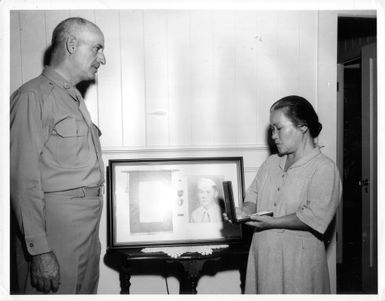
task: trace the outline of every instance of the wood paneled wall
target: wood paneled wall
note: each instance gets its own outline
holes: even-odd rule
[[[62,19],[72,16],[82,16],[96,23],[105,34],[105,52],[107,64],[99,70],[97,87],[91,87],[86,99],[94,120],[103,131],[102,144],[107,148],[193,147],[247,145],[266,145],[265,128],[268,123],[268,110],[273,101],[288,94],[302,94],[315,104],[317,96],[316,86],[317,78],[317,12],[221,11],[124,11],[115,10],[97,11],[23,11],[11,13],[11,64],[11,91],[36,75],[41,71],[44,51],[49,45],[53,28]]]
[[[36,11],[11,11],[10,19],[11,75],[11,92],[23,83],[40,74],[43,64],[44,52],[49,45],[53,28],[63,19],[72,16],[80,16],[96,23],[105,34],[105,53],[107,65],[100,67],[96,85],[91,86],[86,95],[86,104],[95,123],[99,125],[103,133],[101,140],[106,163],[111,158],[218,156],[244,156],[246,186],[250,183],[260,165],[269,153],[266,139],[270,105],[279,98],[291,94],[298,94],[307,98],[320,113],[321,121],[326,124],[323,142],[327,154],[335,159],[335,117],[336,31],[336,16],[327,12],[309,11],[171,10],[84,10]],[[101,264],[101,283],[98,291],[105,293],[118,292],[117,275]],[[234,293],[239,293],[239,284],[229,281],[224,287]],[[198,291],[213,289],[213,284],[206,286],[204,282],[199,282]],[[101,240],[105,249],[105,219],[101,225]],[[223,287],[222,275],[215,275],[218,282],[214,287]],[[335,263],[335,255],[331,254],[331,264]],[[235,276],[227,275],[224,279],[230,279]]]

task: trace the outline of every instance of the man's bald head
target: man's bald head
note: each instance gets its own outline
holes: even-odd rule
[[[97,25],[85,19],[78,17],[72,17],[64,20],[57,25],[53,32],[51,50],[51,58],[49,65],[53,68],[66,79],[74,84],[84,80],[93,80],[100,65],[106,63],[105,57],[103,52],[104,46],[104,35]]]
[[[71,35],[76,36],[80,33],[83,28],[88,26],[91,27],[98,28],[95,24],[85,19],[78,17],[73,17],[64,20],[57,25],[53,32],[51,44],[52,44],[52,49],[55,50],[58,46],[63,44]]]

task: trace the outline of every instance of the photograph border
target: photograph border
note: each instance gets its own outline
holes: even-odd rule
[[[233,184],[237,186],[238,194],[234,196],[236,202],[240,205],[243,203],[244,195],[245,191],[244,186],[244,172],[243,157],[238,156],[234,157],[194,157],[172,158],[151,158],[129,159],[109,159],[106,173],[107,185],[107,249],[136,248],[154,246],[170,246],[193,245],[208,245],[228,243],[232,244],[242,242],[243,238],[243,232],[242,225],[225,224],[230,228],[236,228],[237,236],[228,238],[224,235],[217,238],[194,238],[162,240],[151,239],[150,235],[148,240],[131,242],[116,242],[116,197],[114,191],[116,180],[116,168],[123,166],[142,166],[146,168],[153,166],[155,171],[158,166],[173,165],[184,165],[211,164],[227,164],[231,163],[235,164],[236,170],[236,182]],[[222,187],[217,188],[222,189]]]

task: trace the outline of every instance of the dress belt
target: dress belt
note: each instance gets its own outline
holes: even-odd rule
[[[80,187],[78,188],[61,191],[50,192],[46,192],[46,194],[57,194],[69,196],[80,197],[95,196],[99,196],[103,194],[103,190],[104,186],[102,185],[103,186],[87,187]]]

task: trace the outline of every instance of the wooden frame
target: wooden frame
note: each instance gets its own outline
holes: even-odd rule
[[[234,188],[234,198],[238,205],[242,205],[244,192],[243,163],[242,157],[225,157],[223,158],[183,158],[161,159],[109,160],[107,171],[107,180],[108,248],[134,248],[146,246],[200,244],[212,244],[240,242],[242,238],[242,230],[240,226],[224,222],[221,215],[224,210],[223,190],[222,181],[232,181]],[[211,216],[210,221],[197,219],[206,204],[211,203],[209,212]],[[215,196],[208,202],[207,193]]]

